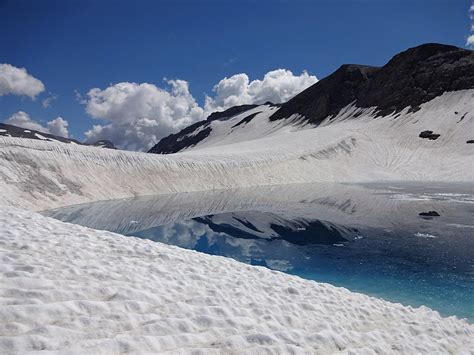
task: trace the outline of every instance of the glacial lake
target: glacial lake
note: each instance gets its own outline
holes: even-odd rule
[[[455,315],[474,323],[474,184],[413,183],[351,184],[306,184],[159,195],[128,199],[95,202],[46,211],[41,214],[67,222],[178,246],[214,255],[229,257],[245,263],[266,267],[320,282],[324,282],[406,305],[417,306],[425,305],[440,312],[444,316]]]

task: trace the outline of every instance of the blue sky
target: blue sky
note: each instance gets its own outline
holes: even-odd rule
[[[205,94],[213,96],[212,87],[222,79],[238,73],[246,73],[250,80],[262,79],[267,72],[281,68],[290,70],[296,77],[304,70],[320,79],[346,63],[382,65],[398,52],[425,42],[439,42],[464,47],[470,30],[468,10],[472,0],[377,0],[265,1],[72,1],[0,0],[0,62],[23,68],[44,84],[45,90],[33,100],[26,96],[12,95],[0,96],[0,122],[21,110],[43,123],[61,115],[69,124],[69,134],[80,139],[84,139],[84,132],[94,124],[106,125],[114,119],[111,115],[96,112],[95,116],[103,116],[107,120],[93,119],[76,97],[75,89],[87,100],[87,94],[91,88],[105,89],[111,85],[122,82],[149,83],[170,90],[163,78],[186,80],[189,84],[189,91],[200,107],[204,105]],[[49,96],[57,97],[47,108],[43,108],[42,101]]]

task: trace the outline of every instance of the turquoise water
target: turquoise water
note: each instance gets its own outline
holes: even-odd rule
[[[413,306],[425,305],[447,316],[454,315],[474,322],[474,247],[473,210],[471,188],[442,188],[418,191],[420,187],[380,186],[376,188],[358,187],[344,187],[347,191],[337,189],[333,196],[330,189],[317,189],[308,193],[308,187],[293,187],[285,189],[233,191],[230,195],[223,193],[209,195],[204,193],[170,196],[157,196],[138,199],[103,202],[69,207],[44,213],[61,220],[174,245],[214,255],[226,256],[249,264],[262,266],[321,282],[326,282],[391,301]],[[426,216],[427,212],[434,210],[440,216]],[[235,204],[229,203],[232,199],[237,200]]]

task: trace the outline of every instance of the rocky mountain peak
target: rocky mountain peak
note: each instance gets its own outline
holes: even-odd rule
[[[360,65],[343,65],[331,75],[315,84],[290,100],[281,107],[270,119],[275,120],[286,118],[294,114],[302,116],[311,123],[318,124],[328,116],[335,115],[343,108],[351,103],[363,108],[376,107],[378,115],[388,115],[402,110],[407,107],[414,111],[418,109],[420,105],[448,91],[454,91],[474,88],[474,52],[469,50],[447,45],[437,44],[424,44],[417,47],[411,48],[393,57],[387,64],[380,68]]]

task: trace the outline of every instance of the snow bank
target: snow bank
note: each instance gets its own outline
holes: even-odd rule
[[[465,142],[473,137],[474,89],[447,93],[425,104],[416,113],[403,112],[394,116],[374,117],[372,110],[363,110],[352,107],[342,110],[338,116],[328,120],[318,127],[297,125],[294,120],[280,122],[264,129],[265,124],[255,118],[241,128],[247,130],[261,130],[263,138],[241,141],[245,132],[240,132],[235,139],[231,137],[208,146],[214,137],[202,146],[180,153],[164,156],[141,153],[107,150],[91,147],[4,137],[0,137],[0,203],[39,210],[90,201],[129,197],[160,193],[198,191],[242,187],[323,181],[347,182],[392,181],[471,181],[474,167],[473,145]],[[423,139],[417,136],[423,130],[430,130],[442,135],[436,140]],[[232,119],[219,124],[235,124]]]
[[[474,347],[474,326],[454,317],[441,318],[438,313],[424,307],[416,309],[387,302],[343,289],[302,279],[263,268],[245,265],[225,258],[210,256],[148,241],[94,230],[53,220],[30,212],[11,208],[0,208],[0,334],[0,353],[21,353],[44,350],[59,353],[112,353],[127,352],[211,353],[215,352],[280,353],[378,352],[383,353],[469,353]]]

